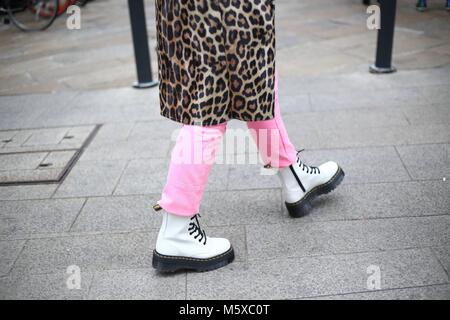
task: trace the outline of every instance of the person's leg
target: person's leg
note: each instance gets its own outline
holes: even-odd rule
[[[171,158],[167,181],[158,204],[154,207],[157,212],[163,210],[163,219],[153,256],[153,265],[158,271],[169,272],[184,269],[190,269],[198,271],[204,271],[214,269],[230,263],[234,258],[234,253],[230,243],[227,239],[207,237],[205,232],[200,226],[198,218],[199,207],[203,194],[215,157],[216,149],[225,131],[226,124],[210,127],[192,126],[184,125],[178,136]]]
[[[274,111],[274,118],[270,120],[261,121],[247,122],[247,125],[256,143],[261,156],[266,165],[269,165],[274,168],[286,168],[297,160],[297,153],[294,145],[290,142],[288,134],[282,119],[279,106],[278,89],[278,73],[276,70],[275,79],[274,98],[275,102]]]
[[[286,206],[291,216],[298,217],[305,215],[311,207],[311,202],[316,196],[330,192],[342,181],[345,175],[343,171],[335,162],[329,161],[317,167],[308,166],[300,160],[294,146],[290,141],[280,113],[278,93],[278,73],[276,70],[275,81],[275,102],[274,117],[272,120],[251,122],[246,123],[257,145],[258,149],[265,164],[273,168],[279,169],[278,174],[280,178],[283,188]]]
[[[221,125],[206,127],[188,125],[184,125],[181,129],[171,156],[171,161],[168,174],[167,181],[162,193],[161,200],[157,202],[161,207],[172,214],[184,216],[191,216],[198,213],[200,204],[207,181],[214,161],[216,149],[222,138],[226,129],[226,123]]]

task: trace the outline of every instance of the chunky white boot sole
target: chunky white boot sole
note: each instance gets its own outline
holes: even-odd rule
[[[312,200],[321,195],[329,193],[335,189],[342,181],[344,179],[345,175],[344,171],[339,167],[335,175],[327,182],[322,184],[315,187],[309,191],[298,201],[294,203],[289,203],[285,202],[288,212],[291,217],[298,218],[303,216],[308,213],[312,206]]]
[[[231,246],[229,250],[217,256],[205,259],[186,257],[173,256],[163,255],[159,253],[155,250],[153,252],[153,259],[152,264],[155,269],[161,272],[174,272],[182,270],[190,270],[200,272],[208,271],[220,268],[227,265],[233,261],[235,257],[233,248]]]

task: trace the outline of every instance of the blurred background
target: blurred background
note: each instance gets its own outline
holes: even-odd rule
[[[1,94],[37,93],[54,92],[68,90],[103,89],[129,86],[135,79],[135,69],[127,2],[115,0],[97,0],[82,8],[81,14],[82,26],[80,30],[67,30],[66,25],[67,14],[62,14],[47,31],[36,33],[22,33],[13,24],[1,26]],[[366,21],[369,15],[365,13],[366,8],[359,0],[316,1],[309,3],[305,1],[283,0],[276,1],[277,27],[278,65],[283,76],[320,76],[365,73],[368,64],[374,63],[377,31],[366,28]],[[445,1],[428,1],[429,11],[417,12],[414,0],[399,0],[398,5],[397,28],[395,35],[394,61],[396,66],[404,71],[439,68],[449,64],[449,12],[445,10]],[[154,1],[146,1],[146,7],[148,32],[154,70],[156,73]]]
[[[378,30],[367,29],[367,6],[358,0],[276,0],[277,67],[280,75],[280,105],[291,139],[298,148],[307,148],[303,155],[307,163],[314,164],[330,159],[338,161],[346,171],[346,179],[340,190],[316,202],[315,213],[297,221],[289,219],[282,205],[281,188],[275,176],[261,176],[259,165],[218,165],[214,167],[202,208],[209,232],[230,238],[237,252],[236,262],[221,270],[203,274],[183,273],[168,277],[156,274],[151,267],[151,253],[161,220],[150,211],[164,184],[174,130],[180,126],[159,116],[158,87],[139,90],[132,87],[137,78],[128,3],[120,0],[97,0],[87,2],[80,10],[80,29],[67,29],[68,14],[64,12],[43,32],[23,32],[12,23],[5,12],[1,15],[0,36],[0,299],[157,298],[161,299],[210,298],[352,298],[375,299],[450,298],[450,184],[450,14],[445,1],[398,0],[392,61],[397,73],[371,74],[368,67],[375,62]],[[154,0],[145,0],[145,10],[153,78],[157,80]],[[381,267],[381,287],[375,291],[367,286],[367,268],[370,264]],[[74,290],[67,286],[67,267],[80,266],[82,286]],[[231,121],[229,128],[243,128],[242,123]]]

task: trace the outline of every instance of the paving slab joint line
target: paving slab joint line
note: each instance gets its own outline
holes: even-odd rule
[[[136,233],[141,234],[158,231],[160,227],[154,227],[152,228],[148,228],[132,230],[118,230],[104,231],[82,232],[72,233],[68,232],[56,234],[25,234],[20,237],[4,238],[0,238],[0,241],[13,241],[28,240],[51,239],[74,237],[104,236],[109,235],[120,235]],[[352,222],[357,221],[359,222],[366,221],[370,222],[380,220],[400,219],[417,218],[442,217],[448,217],[448,214],[439,214],[437,215],[413,216],[380,217],[374,218],[351,219],[331,220],[305,220],[301,223],[304,225],[330,223],[330,222],[337,223]],[[217,228],[239,227],[243,227],[245,228],[255,226],[270,226],[291,225],[290,221],[295,218],[286,218],[277,222],[263,223],[232,224],[208,224],[208,227]],[[428,247],[407,247],[394,250],[423,249],[432,247],[426,246]],[[363,252],[381,252],[387,250],[377,249],[378,250],[360,251]],[[395,249],[390,249],[386,251],[390,251]],[[353,254],[357,252],[349,252]],[[255,261],[259,259],[251,259]]]
[[[420,286],[410,286],[402,287],[390,288],[375,290],[352,291],[351,292],[332,294],[318,295],[314,295],[299,297],[295,299],[321,298],[331,297],[340,296],[344,297],[348,295],[357,294],[373,293],[382,292],[386,292],[399,290],[410,289],[423,288],[427,288],[437,286],[446,286],[449,284],[447,283],[435,283],[437,284],[432,284]]]
[[[134,159],[127,159],[122,171],[121,172],[119,178],[118,178],[116,183],[112,191],[110,196],[114,197],[116,196],[115,193],[121,182],[124,175],[130,164]],[[120,196],[128,196],[126,195],[117,195]]]
[[[402,248],[395,248],[383,249],[375,248],[371,250],[360,251],[336,252],[325,253],[308,255],[303,255],[282,257],[283,260],[295,260],[309,258],[322,258],[340,256],[347,256],[351,255],[375,253],[375,254],[382,253],[387,253],[401,251],[420,250],[431,249],[431,247],[406,247]],[[247,261],[242,261],[245,263],[253,262],[270,261],[276,261],[280,260],[280,257],[274,257],[272,258],[259,258],[247,259]]]
[[[88,290],[87,291],[83,297],[83,299],[88,300],[89,300],[90,295],[92,287],[94,283],[96,275],[97,275],[98,271],[94,271],[92,274],[90,283],[89,284]]]
[[[189,299],[188,298],[188,278],[186,270],[184,273],[185,283],[185,300]]]
[[[311,92],[307,92],[308,100],[308,109],[310,112],[314,112],[315,111],[314,108],[311,95]]]
[[[73,124],[61,125],[57,125],[41,127],[33,127],[19,128],[1,129],[0,131],[6,131],[4,132],[15,131],[24,131],[33,130],[31,131],[46,129],[44,130],[51,129],[58,129],[65,128],[70,129],[74,127],[94,127],[100,124],[96,123],[92,123],[88,124],[84,123],[85,124],[79,124],[75,125]],[[2,97],[0,94],[0,98]]]
[[[410,127],[411,126],[412,126],[411,120],[410,120],[405,111],[406,110],[402,110],[401,113],[404,118]]]
[[[434,247],[430,247],[430,250],[432,254],[438,262],[444,271],[447,276],[448,280],[449,280],[448,283],[450,283],[450,276],[449,272],[445,267],[442,262],[439,258],[436,252],[435,253],[435,249]]]
[[[88,201],[87,197],[82,204],[82,207],[81,205],[80,209],[72,222],[67,232],[69,232],[70,233],[73,227],[78,219],[78,218],[84,209],[86,205],[86,204]]]
[[[11,267],[4,277],[6,277],[10,275],[15,266],[17,261],[25,249],[27,244],[28,244],[29,240],[25,240],[25,241],[19,253],[13,262],[13,265],[12,263]]]
[[[395,151],[399,159],[402,164],[402,165],[407,173],[410,179],[414,181],[415,180],[411,175],[401,156],[397,148],[397,146],[394,146]]]
[[[59,182],[58,181],[58,186],[54,191],[50,197],[50,198],[54,198],[54,197],[59,189],[62,185],[66,178],[78,162],[81,157],[86,149],[87,149],[96,136],[100,130],[102,128],[103,124],[97,124],[82,145],[79,150],[76,154],[71,160],[67,167],[67,169],[63,174]]]
[[[247,230],[247,225],[242,226],[244,227],[244,245],[245,254],[245,258],[243,262],[248,263],[249,257],[248,243]]]

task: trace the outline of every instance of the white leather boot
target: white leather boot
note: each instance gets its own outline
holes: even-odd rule
[[[311,201],[317,196],[331,192],[334,189],[341,183],[345,175],[344,171],[334,162],[330,161],[323,164],[318,167],[313,167],[305,165],[298,157],[297,162],[291,165],[287,168],[281,169],[278,174],[282,183],[286,206],[289,213],[292,217],[300,217],[306,214],[311,207]]]
[[[162,272],[174,272],[178,270],[185,270],[206,271],[216,269],[224,266],[230,263],[234,260],[234,251],[228,239],[207,237],[205,232],[200,226],[198,218],[201,216],[197,214],[191,217],[187,217],[175,215],[162,211],[163,217],[162,225],[159,232],[156,244],[156,248],[153,253],[153,267]],[[157,212],[163,209],[157,205],[153,207]]]

